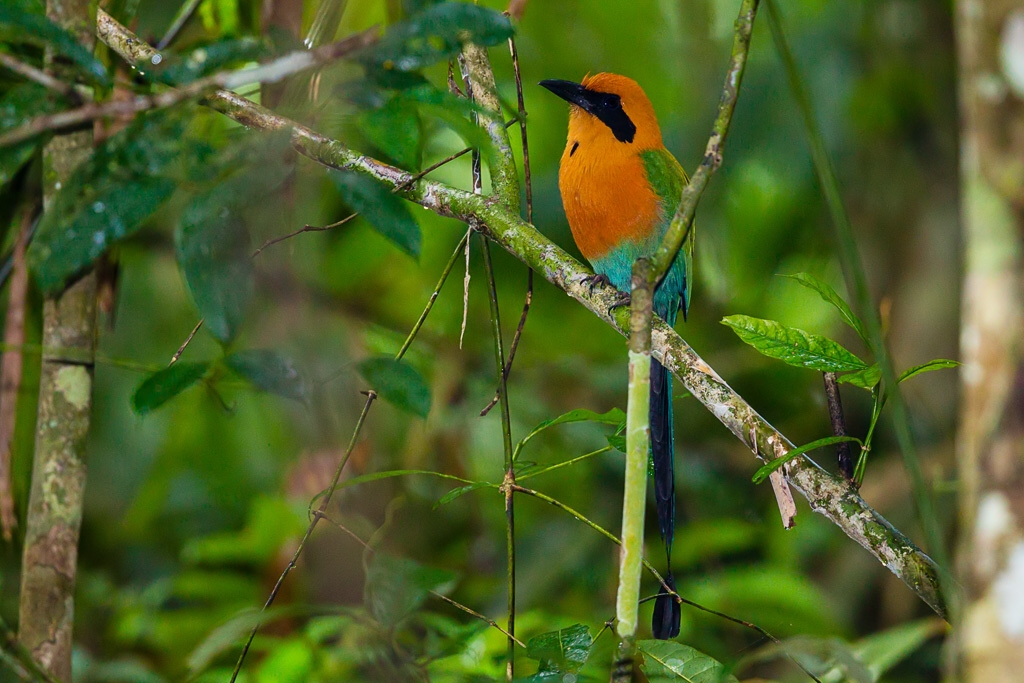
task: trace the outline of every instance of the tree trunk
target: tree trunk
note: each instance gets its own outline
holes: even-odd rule
[[[44,302],[42,362],[35,449],[24,547],[20,601],[19,639],[44,669],[61,681],[71,681],[73,601],[85,479],[84,455],[90,415],[95,344],[95,274],[89,273],[60,295]],[[56,191],[92,152],[92,132],[77,132],[58,136],[44,149],[44,211],[49,209]],[[94,43],[94,21],[88,0],[49,0],[47,16],[70,31],[83,44],[90,48]]]
[[[1024,226],[1024,2],[1001,0],[962,0],[957,3],[956,25],[960,70],[962,216],[964,228],[965,269],[962,299],[961,370],[962,404],[957,453],[961,491],[961,541],[958,567],[965,592],[956,634],[956,681],[998,683],[1020,681],[1024,671],[1024,349],[1022,338],[1022,237]]]

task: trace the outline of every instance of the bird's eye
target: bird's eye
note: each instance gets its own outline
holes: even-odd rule
[[[608,95],[605,99],[604,106],[610,109],[618,108],[621,104],[621,98],[617,95]]]

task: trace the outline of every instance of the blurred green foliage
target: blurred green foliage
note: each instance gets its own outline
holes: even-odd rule
[[[257,614],[307,526],[309,503],[326,487],[371,387],[382,392],[353,451],[346,478],[388,471],[435,471],[457,480],[412,474],[345,480],[266,619],[240,681],[493,680],[504,676],[505,635],[430,593],[437,592],[504,624],[505,580],[501,431],[498,415],[478,416],[496,390],[482,263],[471,249],[467,331],[461,346],[462,279],[457,268],[402,363],[392,361],[466,227],[402,202],[385,189],[325,171],[271,136],[251,133],[211,110],[187,105],[143,117],[107,141],[37,229],[33,304],[111,246],[121,272],[115,324],[101,334],[76,611],[76,681],[225,681]],[[781,2],[795,51],[805,71],[899,368],[956,353],[957,274],[955,114],[950,8],[945,3],[869,0],[857,3]],[[937,681],[941,627],[907,589],[837,529],[802,507],[795,531],[783,531],[770,489],[749,482],[758,465],[747,449],[689,396],[676,403],[680,527],[672,554],[681,595],[759,626],[783,640],[785,653],[825,680]],[[715,370],[796,444],[830,432],[820,377],[759,356],[717,321],[742,315],[815,331],[863,357],[860,336],[824,293],[839,281],[827,220],[796,112],[764,26],[758,25],[724,164],[700,205],[696,295],[682,334]],[[536,225],[575,255],[557,192],[557,163],[564,144],[565,106],[533,83],[606,70],[636,77],[654,102],[668,146],[687,168],[698,162],[713,120],[739,2],[722,0],[566,0],[530,3],[516,29],[529,124]],[[384,39],[359,58],[289,79],[276,95],[278,111],[373,155],[415,171],[488,138],[468,122],[471,108],[447,93],[447,59],[468,36],[490,44],[499,90],[506,104],[516,97],[500,3],[308,0],[296,4],[305,31],[316,22],[319,45],[377,24],[388,28]],[[540,279],[509,383],[513,441],[530,441],[517,465],[533,486],[613,532],[618,529],[622,457],[613,433],[625,401],[625,345],[613,331]],[[615,639],[600,626],[614,614],[617,547],[551,504],[521,494],[516,500],[519,675],[541,681],[552,672],[606,678]],[[173,43],[158,82],[179,82],[296,46],[306,35],[267,39],[255,0],[206,0]],[[684,606],[680,644],[645,644],[644,669],[652,680],[673,680],[649,658],[663,653],[744,679],[808,680],[782,651],[753,630]],[[925,466],[940,480],[952,469],[953,373],[929,373],[907,386]],[[906,480],[884,421],[878,429],[862,494],[902,530],[918,539]],[[11,226],[42,172],[35,141],[0,151],[0,223]],[[0,121],[5,129],[69,104],[0,70]],[[37,355],[27,354],[15,456],[15,496],[23,513],[30,466]],[[519,261],[494,251],[506,335],[521,305],[526,275]],[[167,29],[180,3],[146,0],[117,5],[153,43]],[[0,613],[15,623],[20,549],[16,542],[2,553]],[[878,418],[866,392],[846,391],[850,434],[865,434]],[[65,49],[84,84],[102,85],[118,60],[99,49],[104,64]],[[253,247],[300,229],[334,222],[354,212],[361,216],[331,230],[298,235],[253,255]],[[468,155],[432,173],[439,180],[469,188]],[[19,39],[3,49],[41,66],[39,41]],[[206,322],[177,365],[165,364],[201,317]],[[39,4],[0,13],[6,37],[21,11],[38,16]],[[43,39],[63,46],[63,38],[33,18]],[[779,276],[809,272],[819,288]],[[61,231],[79,215],[84,233]],[[153,82],[129,81],[142,93]]]

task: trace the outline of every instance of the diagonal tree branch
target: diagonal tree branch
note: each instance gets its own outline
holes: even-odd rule
[[[137,95],[125,100],[113,100],[103,103],[90,102],[77,108],[37,117],[20,126],[0,135],[0,147],[16,144],[49,130],[66,129],[93,120],[108,117],[129,117],[146,110],[166,108],[187,100],[197,98],[215,88],[232,89],[255,83],[276,83],[287,77],[334,61],[358,51],[376,41],[379,29],[372,28],[334,43],[312,50],[295,51],[261,65],[217,73],[200,79],[178,88],[151,95]],[[158,54],[155,50],[146,56],[155,63]]]
[[[591,289],[584,281],[592,273],[512,211],[488,198],[430,180],[413,180],[412,174],[353,151],[338,140],[332,140],[232,93],[221,91],[209,97],[206,103],[250,128],[268,130],[291,129],[293,145],[300,153],[330,168],[351,170],[373,178],[393,188],[408,184],[399,194],[435,213],[467,222],[476,221],[490,238],[625,336],[628,332],[629,309],[611,307],[618,301],[617,292],[608,286]],[[787,479],[808,501],[812,509],[828,518],[903,581],[938,614],[945,616],[945,604],[941,596],[937,569],[934,562],[870,506],[848,484],[829,474],[805,456],[785,465]],[[766,421],[709,366],[663,320],[655,319],[652,331],[652,354],[682,382],[686,389],[764,462],[785,456],[795,446]],[[152,49],[101,10],[97,13],[99,38],[126,59],[135,60],[151,54]]]

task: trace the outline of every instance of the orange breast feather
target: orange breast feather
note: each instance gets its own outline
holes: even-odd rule
[[[657,197],[649,185],[641,158],[635,151],[624,145],[608,145],[599,139],[574,140],[571,136],[561,160],[559,176],[559,185],[568,221],[575,241],[582,255],[590,261],[602,258],[625,241],[643,241],[647,239],[660,218],[660,208]],[[571,151],[575,143],[579,143],[575,152]]]

